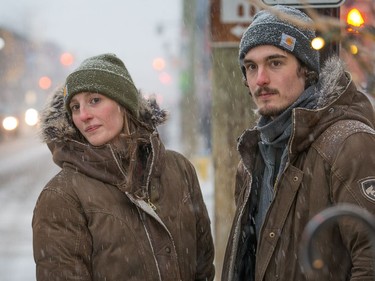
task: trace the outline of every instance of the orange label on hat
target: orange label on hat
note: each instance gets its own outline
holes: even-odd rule
[[[280,44],[282,46],[290,51],[293,51],[295,46],[296,40],[295,38],[291,36],[284,33],[282,33],[282,36]]]

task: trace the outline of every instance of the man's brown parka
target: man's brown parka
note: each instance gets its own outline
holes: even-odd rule
[[[319,95],[318,106],[314,109],[297,108],[293,110],[292,123],[293,129],[288,145],[288,161],[285,168],[275,184],[274,189],[275,194],[260,231],[260,239],[253,238],[244,243],[244,237],[255,236],[245,228],[250,224],[251,213],[257,194],[252,190],[253,172],[258,166],[260,157],[258,145],[260,139],[257,129],[246,130],[238,140],[238,148],[241,158],[237,173],[235,191],[236,211],[226,252],[222,277],[222,281],[242,281],[238,275],[242,267],[251,266],[245,258],[243,249],[254,247],[257,256],[251,256],[249,261],[255,261],[255,281],[304,281],[308,280],[321,281],[367,281],[374,280],[374,263],[375,259],[369,233],[360,220],[345,218],[338,223],[325,228],[317,239],[314,249],[320,255],[325,267],[312,274],[307,274],[300,261],[299,253],[302,233],[309,220],[319,212],[336,204],[347,203],[366,209],[375,215],[375,133],[373,129],[375,125],[374,110],[367,97],[356,89],[349,73],[345,72],[342,63],[336,58],[329,60],[321,72],[315,94]],[[339,122],[345,126],[336,126],[329,136],[323,139],[318,139],[330,126]],[[331,146],[342,137],[339,147]]]

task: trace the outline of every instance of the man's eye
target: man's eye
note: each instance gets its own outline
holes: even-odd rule
[[[252,64],[248,64],[246,67],[246,69],[251,71],[252,70],[256,69],[256,65]]]
[[[275,67],[277,67],[281,65],[281,62],[279,61],[271,61],[271,65]]]

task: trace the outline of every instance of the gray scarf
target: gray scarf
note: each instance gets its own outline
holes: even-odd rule
[[[287,162],[287,145],[291,134],[292,126],[292,112],[294,108],[304,108],[311,109],[315,107],[317,101],[317,97],[314,85],[306,89],[297,100],[282,113],[274,119],[263,116],[259,120],[257,128],[260,133],[261,141],[258,143],[263,160],[265,165],[263,175],[259,175],[262,180],[261,182],[259,199],[258,204],[258,211],[255,217],[255,221],[257,232],[257,237],[259,237],[260,228],[263,223],[266,214],[274,196],[274,185],[277,179],[283,171]]]

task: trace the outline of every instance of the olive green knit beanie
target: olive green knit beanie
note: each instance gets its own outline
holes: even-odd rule
[[[114,100],[127,109],[135,116],[138,117],[139,96],[138,91],[134,84],[130,75],[123,62],[114,54],[104,54],[92,57],[91,57],[83,61],[79,67],[67,77],[64,92],[64,97],[65,105],[70,115],[71,111],[69,107],[70,102],[73,96],[78,93],[85,92],[100,93]]]

